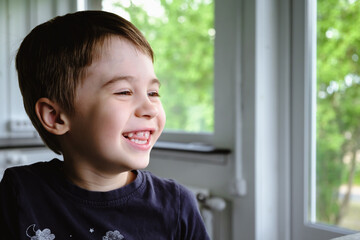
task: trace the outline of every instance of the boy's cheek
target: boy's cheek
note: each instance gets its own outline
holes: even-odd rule
[[[166,124],[166,114],[163,108],[162,110],[162,117],[161,115],[162,121],[161,132],[162,134],[162,130],[163,131]]]

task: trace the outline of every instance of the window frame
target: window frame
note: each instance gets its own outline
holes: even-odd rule
[[[316,102],[316,69],[316,1],[309,0],[301,1],[291,0],[292,31],[291,34],[291,60],[292,64],[291,75],[291,133],[291,183],[292,181],[291,202],[292,207],[291,216],[292,224],[291,239],[295,240],[306,239],[330,239],[353,233],[354,231],[324,224],[314,223],[309,219],[314,219],[314,215],[308,210],[310,205],[313,200],[310,191],[314,191],[311,185],[313,180],[309,177],[315,177],[315,134],[316,118],[315,114]]]

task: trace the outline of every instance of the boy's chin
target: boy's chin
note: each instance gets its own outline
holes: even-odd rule
[[[150,161],[150,157],[148,156],[149,157],[144,157],[136,159],[135,160],[132,165],[133,165],[133,166],[132,170],[139,170],[144,169],[149,166]]]

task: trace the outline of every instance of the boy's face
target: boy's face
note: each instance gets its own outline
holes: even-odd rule
[[[165,123],[165,114],[158,94],[160,86],[153,69],[153,64],[149,56],[143,54],[131,43],[118,37],[110,37],[100,52],[100,57],[94,59],[92,65],[88,67],[86,76],[77,89],[75,103],[75,114],[70,117],[70,129],[65,139],[67,146],[71,146],[68,155],[72,160],[86,164],[100,170],[117,172],[144,168],[148,165],[150,151],[163,130]]]

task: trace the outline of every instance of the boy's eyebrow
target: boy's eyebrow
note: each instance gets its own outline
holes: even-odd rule
[[[108,81],[103,84],[103,87],[113,84],[116,82],[121,81],[127,81],[129,82],[134,81],[135,78],[131,76],[117,76]],[[160,88],[161,84],[160,81],[156,78],[154,78],[150,80],[150,84],[155,84],[159,85]]]
[[[160,87],[161,87],[161,83],[159,79],[155,78],[154,77],[151,81],[151,84],[156,84]]]

